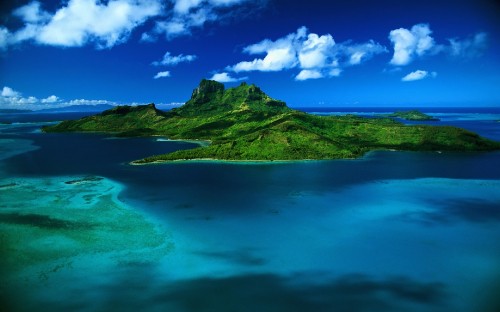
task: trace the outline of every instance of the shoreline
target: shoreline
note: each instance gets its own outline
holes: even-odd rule
[[[374,151],[369,151],[358,157],[352,158],[341,158],[319,159],[302,159],[280,160],[231,160],[211,158],[200,158],[186,159],[164,160],[157,160],[149,162],[142,163],[138,163],[134,161],[129,162],[128,164],[133,166],[137,166],[158,165],[172,163],[214,163],[231,164],[240,165],[244,164],[255,165],[267,164],[269,165],[278,164],[301,163],[323,162],[328,161],[355,160],[363,159],[367,154]],[[378,150],[381,151],[391,151],[389,150]]]
[[[314,159],[283,160],[228,160],[212,158],[177,159],[175,160],[158,160],[142,163],[138,163],[135,161],[128,162],[128,165],[135,166],[142,166],[157,165],[172,164],[195,163],[213,163],[237,165],[277,165],[281,164],[304,163],[324,162],[335,161],[361,161],[375,153],[382,152],[387,152],[394,153],[392,152],[407,153],[429,153],[443,155],[451,153],[454,154],[495,153],[496,152],[500,153],[500,151],[492,150],[494,151],[448,151],[444,150],[428,151],[414,151],[390,149],[380,149],[378,150],[374,150],[368,151],[359,157],[351,158]]]
[[[187,159],[165,160],[158,160],[150,162],[142,163],[136,163],[135,161],[129,162],[129,165],[136,166],[158,165],[172,163],[186,163],[190,162],[195,163],[215,163],[238,164],[280,164],[293,163],[306,162],[329,161],[337,160],[350,159],[354,160],[358,158],[327,159],[313,159],[291,160],[228,160],[212,158],[195,158],[193,159]]]
[[[202,147],[206,147],[213,143],[212,142],[211,140],[193,139],[171,139],[165,136],[159,135],[154,135],[150,137],[160,137],[155,140],[158,142],[179,142],[196,144]]]

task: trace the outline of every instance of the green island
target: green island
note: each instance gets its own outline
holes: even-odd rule
[[[387,117],[404,119],[410,121],[439,121],[439,119],[423,113],[417,110],[411,110],[409,111],[397,111],[391,114],[386,115]]]
[[[111,133],[118,136],[164,136],[173,140],[189,140],[210,141],[210,145],[159,155],[153,155],[144,159],[133,161],[132,164],[142,164],[184,160],[268,161],[313,160],[355,158],[373,150],[436,151],[484,151],[500,149],[500,143],[483,138],[472,132],[451,126],[405,125],[389,117],[367,118],[352,115],[342,116],[318,116],[291,109],[283,101],[275,100],[267,95],[257,86],[244,83],[237,87],[225,89],[223,84],[209,80],[202,80],[200,84],[193,92],[190,100],[180,107],[167,112],[158,110],[154,104],[138,106],[119,106],[95,115],[76,120],[62,122],[56,125],[42,127],[43,132],[100,132]]]

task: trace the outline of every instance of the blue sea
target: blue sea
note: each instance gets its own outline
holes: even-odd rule
[[[95,262],[81,271],[77,261],[70,267],[54,270],[54,275],[24,286],[21,277],[16,288],[3,290],[10,298],[10,304],[19,310],[58,311],[386,311],[500,311],[500,152],[412,152],[376,151],[354,160],[309,161],[288,163],[253,163],[241,164],[205,161],[131,167],[127,162],[150,155],[196,147],[193,143],[167,141],[158,137],[118,139],[99,134],[45,134],[40,131],[41,126],[59,120],[82,117],[83,113],[47,114],[0,114],[0,175],[2,179],[28,179],[40,184],[59,177],[100,176],[122,186],[116,195],[119,202],[144,215],[167,232],[173,247],[164,256],[148,261],[99,266],[100,251],[88,250]],[[462,127],[494,140],[500,141],[500,108],[425,108],[421,111],[441,119],[430,124]],[[306,111],[322,115],[351,113],[371,117],[375,114],[393,112],[395,108],[313,108]],[[0,191],[3,198],[8,198],[9,188]],[[4,204],[3,209],[15,209],[14,205]]]

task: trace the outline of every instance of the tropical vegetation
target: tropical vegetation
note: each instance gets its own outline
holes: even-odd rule
[[[86,117],[78,120],[64,121],[56,125],[44,127],[44,132],[105,132],[120,136],[165,136],[171,139],[202,140],[210,141],[211,145],[160,155],[154,155],[132,163],[137,164],[168,161],[202,159],[257,161],[356,158],[371,150],[390,149],[412,151],[475,151],[500,149],[500,143],[489,140],[467,130],[449,126],[405,125],[392,118],[385,117],[375,118],[365,118],[353,115],[339,116],[317,116],[288,108],[284,102],[271,98],[256,86],[243,83],[237,87],[226,90],[223,84],[208,80],[202,80],[199,86],[194,90],[190,100],[180,107],[167,112],[158,110],[154,104],[139,106],[119,106],[97,115]]]

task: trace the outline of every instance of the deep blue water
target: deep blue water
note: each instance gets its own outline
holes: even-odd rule
[[[100,294],[85,303],[82,310],[101,310],[105,306],[118,310],[227,311],[493,311],[499,303],[495,295],[500,281],[500,153],[457,153],[373,152],[358,160],[318,161],[275,164],[233,164],[206,162],[144,166],[128,166],[129,161],[146,156],[196,146],[188,143],[159,141],[155,138],[114,139],[94,134],[44,134],[37,131],[39,124],[25,124],[29,121],[46,122],[69,115],[29,118],[24,114],[18,118],[11,114],[8,120],[24,124],[0,125],[0,138],[28,140],[40,148],[0,161],[0,171],[7,176],[101,175],[121,183],[127,187],[120,195],[121,200],[152,215],[169,229],[175,241],[176,251],[155,268],[145,267],[132,269],[103,289],[92,289]],[[443,120],[434,124],[460,126],[492,139],[500,140],[500,109],[428,110]],[[52,308],[64,308],[78,302],[79,298],[66,298],[68,302]],[[348,110],[330,109],[319,113],[347,113]],[[89,290],[82,281],[80,288],[82,299]],[[362,114],[387,111],[367,107]]]
[[[397,111],[418,110],[425,113],[437,113],[460,114],[474,114],[472,115],[487,113],[496,114],[500,114],[500,107],[401,107],[397,108],[393,107],[302,107],[304,108],[299,107],[298,109],[307,112],[317,112],[330,113],[334,112],[355,113],[390,113]]]
[[[95,114],[91,112],[80,112],[58,113],[44,113],[28,112],[26,113],[0,113],[0,123],[17,123],[40,122],[49,122],[65,120],[72,120]]]

